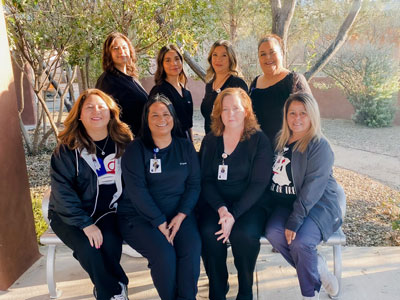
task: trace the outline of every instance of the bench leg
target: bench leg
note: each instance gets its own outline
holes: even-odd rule
[[[333,245],[333,250],[334,270],[334,274],[338,281],[339,286],[339,290],[337,294],[333,296],[329,295],[330,298],[336,300],[340,298],[341,291],[342,287],[341,285],[342,269],[342,260],[341,245]]]
[[[51,299],[55,299],[61,296],[61,291],[58,291],[56,287],[56,283],[54,278],[55,264],[56,245],[49,245],[48,248],[47,256],[46,269],[46,273],[48,288],[50,296]]]

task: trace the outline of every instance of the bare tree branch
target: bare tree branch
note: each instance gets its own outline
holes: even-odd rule
[[[311,69],[304,74],[308,81],[312,79],[315,74],[321,70],[337,52],[343,45],[347,41],[348,33],[354,22],[361,8],[362,0],[354,0],[351,8],[349,13],[340,28],[337,36],[330,46],[328,48],[322,55],[318,61],[314,65]]]

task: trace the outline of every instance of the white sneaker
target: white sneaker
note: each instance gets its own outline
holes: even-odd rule
[[[307,297],[303,296],[303,300],[319,300],[319,292],[315,291],[315,293],[313,297]]]
[[[128,296],[127,285],[126,285],[121,282],[119,282],[119,283],[121,287],[121,294],[124,295],[127,300],[129,300]]]
[[[109,299],[111,300],[125,300],[127,299],[124,295],[120,294],[118,295],[114,295],[114,296]]]
[[[322,285],[327,293],[331,296],[335,296],[338,294],[339,290],[339,284],[337,279],[328,269],[325,258],[320,254],[318,252],[318,270],[320,277],[320,278]]]
[[[124,283],[119,282],[119,283],[121,287],[121,294],[115,295],[109,300],[129,300],[128,296],[127,295],[127,289],[126,285],[122,284]]]

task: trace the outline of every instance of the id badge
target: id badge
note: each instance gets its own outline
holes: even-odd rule
[[[218,170],[218,180],[227,180],[228,170],[228,165],[219,165]]]
[[[150,159],[150,173],[161,173],[161,159]]]

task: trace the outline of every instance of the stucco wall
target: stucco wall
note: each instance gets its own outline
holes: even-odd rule
[[[327,90],[315,88],[312,82],[332,84],[332,80],[328,78],[316,78],[311,81],[310,86],[315,97],[319,104],[322,118],[343,119],[351,119],[352,114],[354,113],[354,109],[340,89],[336,87],[332,87]],[[187,87],[191,91],[195,107],[199,107],[204,96],[205,84],[200,80],[189,79]],[[152,77],[142,79],[143,87],[149,92],[154,85],[154,81]],[[400,125],[400,92],[398,95],[398,108],[394,124],[396,125]]]

